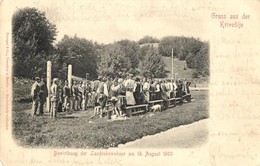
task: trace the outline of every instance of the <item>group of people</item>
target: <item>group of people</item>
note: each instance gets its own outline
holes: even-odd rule
[[[56,117],[57,112],[70,111],[85,110],[90,107],[99,107],[100,111],[98,112],[101,118],[103,115],[104,109],[107,103],[111,103],[115,114],[119,116],[124,116],[124,107],[147,103],[153,100],[163,100],[167,102],[169,98],[180,97],[189,92],[189,87],[190,83],[186,80],[160,79],[141,78],[135,77],[131,74],[129,74],[126,79],[120,78],[111,79],[107,77],[99,77],[92,81],[87,80],[81,81],[72,80],[72,84],[70,88],[67,80],[63,81],[56,78],[53,79],[49,93],[44,79],[36,78],[36,82],[32,85],[33,108],[32,114],[36,115],[37,108],[39,104],[39,114],[43,115],[43,106],[46,101],[46,97],[50,95],[51,106],[50,107],[50,112],[53,117]]]

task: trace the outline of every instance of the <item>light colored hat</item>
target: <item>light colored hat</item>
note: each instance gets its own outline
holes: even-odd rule
[[[54,82],[58,81],[58,78],[54,78],[53,81]]]
[[[111,99],[111,101],[117,101],[118,100],[114,95]]]
[[[122,83],[124,80],[121,78],[119,78],[118,81],[118,83]]]
[[[40,77],[35,77],[35,80],[40,80]]]

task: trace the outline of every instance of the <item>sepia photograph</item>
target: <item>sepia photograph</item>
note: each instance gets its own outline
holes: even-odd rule
[[[138,25],[138,21],[128,20],[134,22],[135,28],[120,26],[120,18],[110,16],[106,20],[85,20],[77,21],[77,15],[71,15],[72,21],[63,20],[61,14],[70,14],[39,7],[25,7],[17,8],[12,17],[12,43],[13,77],[12,130],[14,141],[20,146],[28,148],[42,147],[47,148],[101,148],[105,149],[114,147],[129,148],[183,148],[198,147],[207,142],[208,134],[207,121],[209,114],[208,88],[210,72],[209,61],[209,41],[199,37],[197,33],[193,35],[179,32],[154,33],[150,20],[143,20],[142,25]],[[117,28],[117,32],[110,33],[106,26],[110,28],[112,22]],[[80,13],[84,11],[83,6],[71,3]],[[92,35],[95,26],[97,35],[102,35],[102,37]],[[159,23],[157,32],[165,28]],[[91,15],[99,15],[98,10]],[[180,26],[177,22],[172,28]],[[146,138],[155,134],[157,137]],[[105,26],[100,28],[99,23]]]
[[[0,95],[0,166],[49,165],[79,165],[100,166],[147,165],[151,166],[164,165],[178,165],[185,166],[204,165],[208,166],[239,165],[260,166],[260,129],[260,104],[259,100],[260,92],[259,30],[260,24],[260,0],[238,0],[218,1],[204,0],[194,1],[184,0],[180,1],[174,0],[59,0],[54,1],[48,0],[2,0],[0,4],[0,80],[1,84]]]

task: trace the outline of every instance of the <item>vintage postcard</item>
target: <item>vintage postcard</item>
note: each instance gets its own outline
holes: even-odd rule
[[[157,0],[93,0],[35,0],[31,1],[3,0],[0,3],[1,77],[0,148],[0,166],[37,165],[179,165],[187,166],[192,165],[245,165],[260,166],[260,112],[260,39],[260,0],[197,1]]]

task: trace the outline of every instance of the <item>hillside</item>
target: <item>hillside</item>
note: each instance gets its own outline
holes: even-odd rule
[[[186,70],[184,70],[184,66],[186,66],[186,62],[184,61],[180,61],[180,60],[176,58],[173,63],[174,64],[173,67],[174,73],[177,73],[177,78],[192,78],[193,69],[186,68]],[[172,69],[171,68],[172,66],[171,61],[172,63],[171,57],[164,57],[163,55],[163,60],[165,64],[165,68],[167,72],[167,77],[170,78],[172,77],[171,73]],[[159,45],[159,43],[145,43],[147,44],[143,44],[139,46],[142,47],[148,45],[152,45],[154,48],[158,49]]]
[[[177,78],[192,78],[192,75],[193,69],[188,68],[187,67],[185,71],[184,68],[186,66],[186,62],[185,61],[181,61],[178,59],[174,59],[173,65],[173,69],[174,73],[177,73]],[[163,55],[163,60],[165,64],[165,68],[167,72],[168,77],[171,77],[171,73],[172,69],[171,70],[172,65],[172,61],[171,57],[164,57]]]

